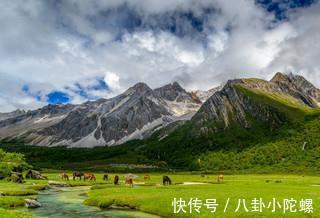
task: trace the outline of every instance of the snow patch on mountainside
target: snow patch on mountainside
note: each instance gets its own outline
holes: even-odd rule
[[[95,131],[94,131],[85,137],[75,142],[73,142],[67,147],[86,147],[101,146],[105,146],[107,144],[103,138],[104,137],[99,137],[101,138],[97,139],[94,137]]]
[[[155,128],[162,125],[164,122],[164,117],[162,117],[157,119],[152,122],[150,122],[145,125],[140,129],[137,129],[132,133],[115,142],[115,144],[121,144],[127,141],[135,139],[143,139],[146,132],[154,130],[154,128]]]
[[[49,115],[45,115],[45,116],[38,118],[32,122],[36,124],[38,123],[42,123],[49,122],[57,120],[57,121],[61,120],[67,116],[65,115],[50,117]]]

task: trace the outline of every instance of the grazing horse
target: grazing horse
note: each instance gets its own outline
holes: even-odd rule
[[[217,178],[217,182],[223,182],[224,178],[224,177],[221,173]]]
[[[150,180],[150,175],[146,174],[144,177],[145,182],[146,180]]]
[[[164,187],[166,185],[171,185],[172,181],[171,183],[171,179],[167,176],[163,176],[163,183]]]
[[[133,179],[132,178],[127,176],[126,178],[125,176],[125,185],[128,185],[132,187],[133,185]]]
[[[119,181],[119,176],[117,174],[114,178],[114,185],[118,185]]]
[[[65,173],[61,173],[60,176],[62,180],[70,181],[69,180],[69,176]]]
[[[80,172],[73,172],[73,179],[74,181],[77,177],[80,178],[81,181],[81,177],[84,176],[84,173]]]
[[[93,173],[91,173],[87,172],[89,173],[84,173],[84,181],[87,179],[91,181],[92,180],[96,181],[96,178]]]
[[[104,181],[108,181],[108,174],[104,174],[103,179]]]
[[[204,174],[201,174],[201,177],[205,178],[209,178],[208,175]]]

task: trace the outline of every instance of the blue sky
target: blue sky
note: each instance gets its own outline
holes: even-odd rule
[[[280,21],[289,19],[289,14],[291,11],[296,9],[308,7],[317,2],[316,1],[316,0],[278,0],[256,0],[257,4],[262,6],[264,8],[269,12],[274,14],[277,21]]]
[[[47,102],[52,104],[61,103],[69,103],[70,101],[70,97],[67,93],[60,91],[54,91],[50,92],[47,96]]]
[[[320,65],[317,60],[320,52],[318,39],[320,28],[318,23],[320,6],[317,0],[236,0],[232,1],[216,0],[175,0],[171,1],[153,0],[137,0],[79,1],[75,0],[43,1],[32,0],[28,1],[19,0],[15,1],[4,0],[0,2],[0,25],[2,29],[0,37],[0,111],[10,111],[18,108],[25,109],[34,109],[50,103],[70,103],[77,104],[85,101],[111,97],[120,93],[137,82],[145,82],[153,88],[175,81],[179,81],[187,90],[209,89],[228,79],[243,77],[258,77],[268,79],[277,71],[298,73],[313,81],[316,85],[320,85],[319,76]]]

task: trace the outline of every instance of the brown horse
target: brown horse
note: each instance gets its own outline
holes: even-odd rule
[[[74,179],[79,178],[81,181],[81,177],[84,176],[84,173],[80,172],[73,172],[73,180],[76,180]]]
[[[84,181],[87,179],[91,181],[92,180],[96,181],[96,178],[93,173],[87,172],[89,173],[84,173]]]
[[[220,174],[217,178],[217,182],[223,182],[224,181],[224,177],[223,174]]]
[[[61,173],[60,176],[62,180],[70,181],[69,180],[69,176],[65,173]]]
[[[144,181],[149,180],[150,180],[150,175],[146,174],[144,177]]]
[[[171,179],[167,176],[163,176],[163,183],[164,187],[166,185],[171,185],[172,181],[171,183]]]
[[[117,174],[114,178],[114,185],[118,185],[119,181],[119,176]]]
[[[126,178],[125,176],[125,185],[131,186],[132,188],[133,184],[133,179],[132,178],[127,176]]]

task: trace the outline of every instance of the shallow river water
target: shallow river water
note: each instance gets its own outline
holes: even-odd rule
[[[34,209],[30,209],[28,210],[37,217],[68,218],[92,217],[97,218],[103,217],[126,218],[160,218],[157,216],[133,210],[117,210],[119,209],[102,210],[96,207],[87,206],[82,203],[85,200],[86,196],[85,196],[88,191],[90,187],[83,187],[79,186],[81,187],[60,188],[56,190],[49,190],[41,192],[38,196],[38,200],[42,205],[42,207]]]

